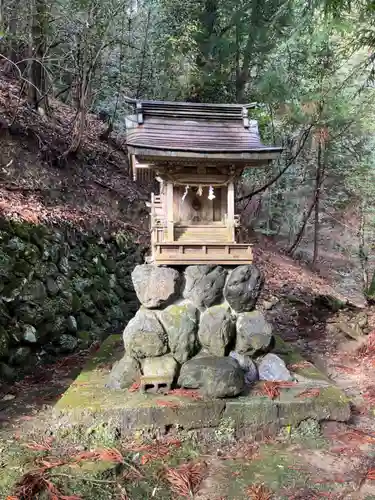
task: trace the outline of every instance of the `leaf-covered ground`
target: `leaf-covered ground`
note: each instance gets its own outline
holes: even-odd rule
[[[140,434],[124,439],[101,435],[40,436],[37,441],[26,434],[8,433],[1,443],[0,476],[0,498],[31,500],[48,498],[64,500],[101,498],[110,500],[114,498],[139,500],[147,498],[159,499],[192,498],[203,500],[246,499],[264,500],[269,499],[311,499],[324,498],[371,499],[375,493],[375,472],[373,454],[375,450],[375,435],[349,426],[326,424],[320,427],[307,420],[299,429],[287,429],[277,437],[266,439],[262,442],[255,442],[250,439],[236,441],[230,432],[213,432],[204,436],[193,433],[166,436],[147,441]]]

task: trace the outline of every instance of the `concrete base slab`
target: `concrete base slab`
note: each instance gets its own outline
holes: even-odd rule
[[[295,367],[296,378],[300,377],[304,382],[298,382],[291,387],[279,388],[280,395],[272,400],[258,393],[262,383],[256,385],[245,395],[234,399],[195,400],[190,397],[171,394],[163,395],[107,389],[105,385],[112,364],[124,354],[121,336],[113,335],[107,339],[55,406],[54,415],[58,418],[59,426],[76,425],[91,427],[105,423],[123,433],[139,430],[148,431],[159,430],[163,432],[173,427],[187,430],[220,426],[223,421],[232,423],[238,434],[263,432],[267,429],[276,431],[284,426],[296,426],[305,419],[347,421],[350,417],[350,403],[347,397],[337,388],[329,383],[326,377],[287,345],[278,339],[275,351],[282,357],[290,367]],[[318,389],[312,395],[305,390],[312,388]]]

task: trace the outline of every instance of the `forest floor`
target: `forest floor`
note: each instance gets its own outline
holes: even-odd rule
[[[0,450],[0,497],[12,499],[46,498],[67,499],[145,499],[194,498],[203,500],[238,499],[312,499],[319,498],[342,499],[375,499],[375,387],[372,376],[375,364],[375,351],[372,347],[372,333],[356,341],[345,340],[327,329],[328,320],[334,313],[330,305],[324,305],[316,297],[332,295],[333,290],[328,281],[289,259],[268,250],[258,248],[256,259],[265,272],[267,285],[261,296],[260,305],[283,339],[300,348],[305,357],[324,370],[353,402],[351,421],[347,424],[326,422],[319,426],[308,420],[298,429],[289,429],[276,436],[266,436],[261,442],[250,439],[236,439],[230,426],[207,433],[189,432],[173,432],[151,439],[137,433],[126,438],[110,435],[104,430],[99,434],[88,431],[76,436],[52,433],[47,426],[40,437],[40,421],[74,380],[85,362],[97,347],[61,359],[57,364],[46,367],[11,387],[3,387],[0,396]],[[368,307],[369,327],[374,328],[375,314]],[[39,487],[49,492],[47,496],[36,493]]]

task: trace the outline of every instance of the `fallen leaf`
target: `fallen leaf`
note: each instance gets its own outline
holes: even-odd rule
[[[135,392],[139,390],[140,388],[140,384],[139,382],[135,382],[129,387],[128,391],[131,392]]]
[[[176,409],[180,407],[180,404],[176,402],[174,402],[163,400],[156,400],[155,402],[157,406],[162,407],[167,407],[172,409]]]
[[[257,391],[258,394],[261,395],[269,397],[270,399],[274,399],[278,397],[280,394],[280,388],[286,388],[294,386],[295,384],[294,382],[274,381],[264,381],[261,386]]]
[[[176,468],[165,468],[165,478],[169,484],[174,494],[188,498],[192,498],[198,491],[202,481],[206,473],[207,467],[206,463],[202,462],[203,463],[190,463],[181,465]]]
[[[188,397],[194,400],[202,400],[203,398],[199,391],[190,389],[178,388],[174,389],[167,392],[168,395],[173,395],[185,397]]]
[[[320,394],[320,389],[316,388],[312,388],[310,389],[306,389],[306,390],[299,393],[297,397],[306,397],[304,398],[311,397],[318,397]]]
[[[295,363],[288,365],[288,369],[292,371],[294,371],[298,369],[308,368],[312,366],[312,363],[309,362],[305,360],[302,361],[297,363]]]
[[[246,493],[248,494],[248,498],[251,500],[271,500],[272,496],[272,494],[270,490],[263,484],[254,484],[247,488]]]

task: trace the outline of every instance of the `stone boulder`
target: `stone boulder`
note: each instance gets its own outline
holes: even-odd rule
[[[17,371],[13,368],[12,368],[8,365],[6,363],[0,362],[0,380],[3,380],[7,382],[12,382],[16,379],[17,375]]]
[[[125,389],[131,386],[135,382],[139,380],[141,376],[140,366],[137,360],[126,355],[114,364],[110,373],[107,380],[106,387],[113,389]]]
[[[235,325],[232,319],[230,310],[228,306],[223,304],[208,308],[201,316],[198,334],[201,345],[212,355],[217,356],[225,356],[228,352],[228,348],[235,335]]]
[[[264,275],[258,268],[252,265],[241,265],[234,269],[231,273],[224,289],[224,297],[234,311],[238,313],[252,311],[255,307],[258,298],[264,283]]]
[[[172,305],[168,307],[160,313],[160,320],[168,336],[169,342],[169,346],[174,358],[181,364],[185,362],[196,354],[199,348],[197,336],[198,318],[198,310],[191,304],[181,304],[179,305]]]
[[[214,357],[202,357],[194,358],[186,362],[181,368],[178,384],[183,388],[201,389],[204,395],[211,398],[219,398],[232,397],[236,396],[242,392],[245,385],[244,378],[244,374],[237,361],[229,357]]]
[[[151,309],[156,308],[164,307],[172,302],[179,295],[180,287],[180,275],[177,270],[166,267],[160,267],[148,264],[143,264],[135,267],[131,275],[136,295],[143,306]]]
[[[23,367],[29,363],[31,359],[32,355],[32,351],[30,347],[26,346],[21,346],[11,351],[9,359],[9,363],[12,365],[21,366]]]
[[[190,300],[194,305],[200,309],[207,308],[220,303],[223,301],[223,291],[227,274],[227,272],[222,266],[208,265],[198,265],[196,266],[188,266],[185,272],[185,288],[183,293],[184,297]]]
[[[254,311],[250,312],[245,312],[238,315],[236,326],[237,333],[235,351],[241,354],[258,355],[267,352],[272,348],[274,340],[273,338],[271,325],[267,322],[263,314],[258,311]]]
[[[167,336],[161,324],[157,318],[154,312],[142,307],[141,307],[135,316],[130,320],[123,333],[123,336],[125,351],[128,355],[139,359],[147,357],[160,356],[167,353],[168,349]]]
[[[75,337],[71,335],[67,334],[63,334],[58,337],[54,341],[53,343],[57,346],[59,354],[60,353],[70,353],[74,351],[77,347],[78,345],[78,339]]]
[[[285,362],[281,358],[276,355],[272,353],[267,353],[261,360],[258,365],[259,377],[260,380],[271,381],[292,381],[292,376],[286,366]]]
[[[27,343],[34,344],[38,342],[39,338],[39,336],[37,330],[34,326],[25,324],[23,327],[22,340]]]
[[[7,332],[4,328],[0,328],[0,359],[5,358],[7,358],[9,354],[10,338],[9,334]]]
[[[229,356],[237,361],[244,373],[245,379],[245,384],[250,385],[257,381],[259,378],[257,366],[250,356],[240,354],[232,350],[229,355]]]
[[[143,376],[149,379],[155,379],[155,381],[160,379],[164,379],[169,380],[170,384],[171,385],[177,373],[178,368],[178,364],[174,357],[170,354],[168,354],[163,356],[151,358],[147,358],[143,360],[142,366]]]

